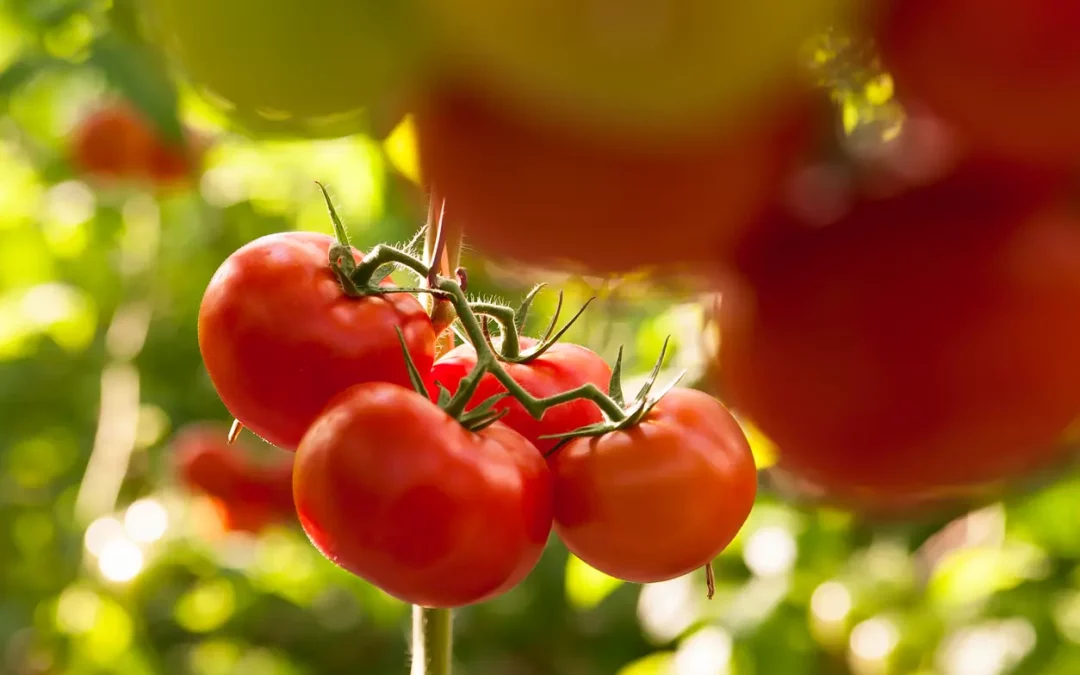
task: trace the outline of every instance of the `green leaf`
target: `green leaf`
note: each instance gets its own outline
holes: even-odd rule
[[[26,55],[12,62],[0,75],[0,100],[9,97],[44,70],[64,64],[62,62],[43,55]]]
[[[157,61],[153,56],[137,46],[116,37],[108,37],[95,42],[88,62],[103,72],[110,84],[140,110],[167,140],[179,144],[184,142],[184,131],[178,115],[178,94],[174,85],[162,68],[157,67]]]
[[[429,397],[428,391],[422,377],[417,368],[412,358],[410,353],[402,331],[400,327],[395,327],[403,353],[411,384],[417,392],[426,398]]]
[[[620,345],[616,359],[613,366],[608,388],[608,395],[619,404],[620,407],[625,407],[624,394],[622,386],[623,346]]]

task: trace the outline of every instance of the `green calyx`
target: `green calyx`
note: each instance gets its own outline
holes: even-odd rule
[[[666,340],[652,372],[635,398],[628,404],[622,399],[622,348],[614,365],[607,393],[594,385],[588,384],[549,397],[537,398],[525,391],[503,367],[503,363],[526,363],[539,357],[559,341],[595,298],[591,298],[560,328],[556,329],[563,304],[563,293],[559,294],[557,307],[542,339],[523,354],[520,343],[520,333],[532,303],[544,285],[538,285],[527,294],[518,310],[499,304],[469,301],[463,288],[464,270],[458,270],[454,280],[434,274],[432,266],[405,250],[382,244],[374,247],[358,264],[354,259],[348,235],[324,186],[319,184],[333,222],[337,243],[329,250],[329,264],[347,295],[359,297],[400,293],[428,293],[448,302],[457,314],[454,332],[473,345],[476,352],[476,364],[453,395],[440,384],[436,404],[468,429],[478,431],[500,420],[508,411],[493,409],[502,398],[513,397],[534,419],[540,419],[548,409],[574,400],[585,399],[594,403],[604,415],[606,421],[563,434],[545,437],[568,441],[573,438],[600,435],[635,426],[679,380],[682,375],[658,393],[650,395],[665,358],[668,344]],[[385,287],[379,285],[380,273],[386,267],[408,270],[419,277],[421,283],[414,287]],[[489,373],[507,390],[466,411],[466,407],[477,389],[482,378]],[[413,387],[430,401],[428,387],[411,358],[399,328],[398,334]],[[489,322],[493,322],[500,328],[501,344],[498,350],[492,345]],[[415,247],[415,239],[406,249]]]

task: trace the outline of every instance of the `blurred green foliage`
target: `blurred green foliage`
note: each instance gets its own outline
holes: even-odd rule
[[[359,246],[408,239],[424,217],[423,193],[400,174],[416,171],[401,131],[384,144],[364,137],[315,142],[262,142],[239,135],[170,80],[139,39],[129,0],[2,0],[0,21],[0,673],[15,675],[179,674],[315,675],[405,673],[408,608],[321,559],[297,529],[280,527],[256,537],[206,537],[207,512],[176,486],[170,471],[169,437],[187,422],[228,419],[199,362],[195,320],[202,291],[217,265],[235,248],[262,234],[287,229],[330,230],[314,180],[326,181]],[[1040,492],[983,508],[950,521],[881,525],[830,509],[797,508],[764,494],[737,542],[716,561],[717,597],[707,602],[701,575],[642,588],[613,581],[572,558],[555,541],[529,581],[503,598],[456,614],[456,658],[462,675],[709,675],[1070,674],[1080,672],[1080,530],[1072,519],[1080,508],[1080,479],[1066,478]],[[670,366],[701,378],[709,346],[698,299],[636,279],[604,282],[495,267],[465,251],[472,293],[515,302],[539,279],[565,289],[569,309],[595,294],[600,298],[569,336],[611,357],[625,344],[632,372],[646,371],[666,334],[675,334]],[[180,118],[216,135],[202,181],[191,191],[161,197],[136,186],[96,189],[74,174],[67,156],[67,135],[82,113],[107,95],[131,97],[169,134]],[[529,323],[535,333],[554,309],[555,292],[542,293]]]

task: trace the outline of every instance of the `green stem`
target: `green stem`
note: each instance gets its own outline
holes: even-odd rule
[[[447,609],[435,609],[413,606],[412,638],[412,664],[410,675],[451,675],[452,665],[452,612]]]
[[[477,363],[473,374],[478,379],[485,372],[490,372],[534,419],[540,419],[548,408],[577,399],[586,399],[595,403],[610,420],[617,422],[627,419],[627,413],[617,402],[595,386],[590,384],[545,398],[536,398],[523,389],[505,370],[497,355],[488,344],[476,312],[457,281],[439,276],[431,290],[443,293],[454,308],[464,331],[477,353]],[[356,267],[352,277],[357,286],[371,288],[372,278],[379,268],[388,264],[398,264],[411,270],[423,278],[427,277],[430,270],[424,262],[402,251],[383,245],[378,245]],[[478,302],[483,314],[495,309],[497,319],[506,319],[504,330],[513,331],[510,335],[517,336],[513,309]],[[450,404],[455,410],[464,406],[458,395]]]
[[[470,304],[473,313],[490,316],[498,322],[502,330],[502,338],[501,353],[504,359],[516,359],[520,354],[520,344],[515,311],[510,307],[489,303],[478,302]]]

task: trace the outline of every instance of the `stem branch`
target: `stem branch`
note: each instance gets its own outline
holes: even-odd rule
[[[413,606],[412,647],[413,657],[410,675],[450,675],[452,667],[452,615],[449,609],[435,609]]]

